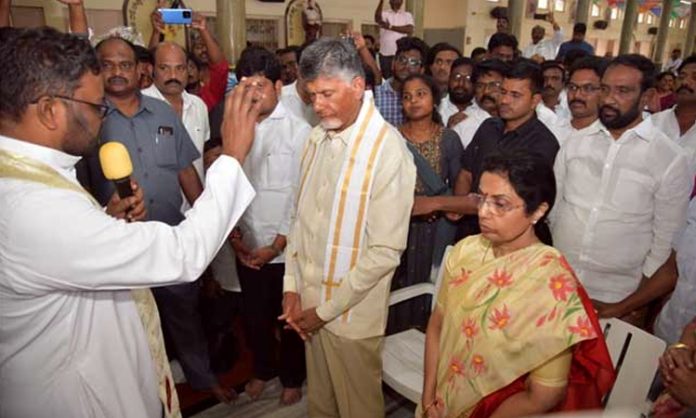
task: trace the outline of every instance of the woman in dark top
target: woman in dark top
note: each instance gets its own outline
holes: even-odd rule
[[[413,75],[405,80],[402,91],[402,101],[406,122],[399,128],[414,158],[417,169],[417,180],[415,194],[422,199],[440,195],[451,194],[451,189],[461,168],[461,159],[464,149],[457,134],[444,126],[437,109],[440,101],[436,86],[430,77],[422,75]],[[415,216],[411,217],[407,248],[402,257],[402,261],[394,276],[392,290],[418,283],[427,282],[430,278],[432,269],[439,266],[445,246],[454,243],[455,226],[441,214],[426,216]],[[414,326],[426,326],[429,310],[429,300],[422,299],[404,303],[393,307],[389,314],[388,332],[395,332]]]

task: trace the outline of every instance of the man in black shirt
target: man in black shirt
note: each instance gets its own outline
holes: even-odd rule
[[[455,219],[465,215],[474,215],[478,213],[477,202],[469,193],[477,191],[483,161],[489,155],[499,149],[521,149],[540,156],[552,166],[559,147],[558,141],[550,130],[537,118],[535,110],[542,99],[543,77],[539,66],[530,60],[522,59],[512,65],[503,80],[499,97],[499,118],[490,118],[482,123],[462,156],[462,167],[454,188],[454,196],[444,196],[429,200],[430,204],[426,205],[415,202],[413,215],[426,214],[438,211],[449,212],[448,217]],[[479,230],[475,224],[475,229],[467,228],[465,234]]]

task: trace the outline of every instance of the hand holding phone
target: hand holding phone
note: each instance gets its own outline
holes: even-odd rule
[[[162,18],[163,23],[173,25],[190,25],[192,22],[192,18],[193,14],[191,9],[182,9],[160,8],[158,10]]]

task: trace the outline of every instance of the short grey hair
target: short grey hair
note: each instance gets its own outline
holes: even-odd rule
[[[365,78],[364,70],[357,50],[354,45],[345,40],[336,38],[323,38],[314,42],[302,51],[300,63],[300,74],[303,79],[307,81],[312,81],[321,76],[342,78],[345,82],[350,82],[356,77]]]

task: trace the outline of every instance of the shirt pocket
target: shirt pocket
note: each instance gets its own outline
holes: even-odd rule
[[[167,133],[158,133],[155,138],[155,160],[157,165],[163,167],[176,167],[178,163],[176,148],[176,143],[174,135]]]
[[[269,189],[283,189],[291,186],[294,176],[292,175],[294,155],[288,150],[278,150],[278,151],[270,153],[266,156],[264,178],[263,186]]]
[[[652,177],[634,170],[624,169],[620,169],[617,178],[617,182],[614,188],[613,202],[616,206],[618,211],[633,214],[647,214],[653,211],[653,195],[655,187],[655,181]]]

